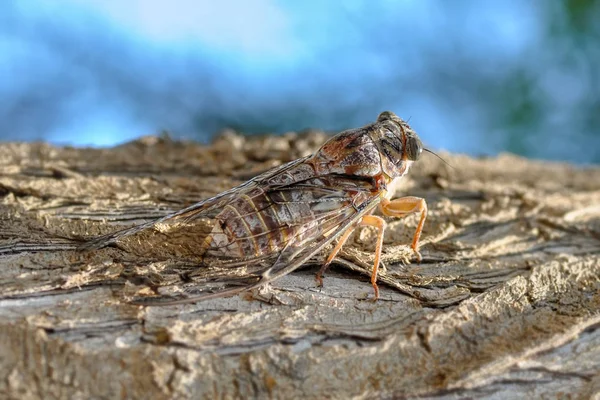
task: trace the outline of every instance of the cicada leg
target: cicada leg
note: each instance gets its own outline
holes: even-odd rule
[[[355,228],[351,227],[345,231],[338,241],[336,245],[328,257],[323,265],[317,273],[315,278],[317,282],[319,287],[323,287],[323,275],[325,271],[339,252],[347,240],[354,230]]]
[[[419,213],[421,214],[419,223],[414,234],[411,247],[416,255],[418,261],[420,262],[422,258],[419,249],[419,241],[427,215],[428,208],[424,199],[416,197],[407,196],[407,197],[398,198],[390,201],[384,198],[381,200],[380,207],[383,214],[387,216],[391,216],[401,218],[413,213]]]
[[[386,226],[385,221],[380,217],[371,215],[367,215],[362,217],[359,225],[364,226],[371,226],[378,229],[378,233],[376,245],[374,265],[371,277],[371,282],[375,292],[375,299],[379,298],[379,290],[376,282],[380,261],[383,243],[384,231]],[[350,228],[341,236],[338,242],[315,277],[320,287],[323,285],[323,280],[322,275],[345,243],[354,229]]]
[[[377,276],[379,267],[383,244],[384,233],[386,225],[385,221],[380,217],[372,215],[365,215],[361,220],[361,225],[366,226],[371,226],[377,228],[378,230],[375,252],[374,264],[371,277],[371,282],[374,289],[374,299],[377,300],[379,296],[379,290],[377,284]]]

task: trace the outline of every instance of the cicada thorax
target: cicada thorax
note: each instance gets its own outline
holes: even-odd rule
[[[361,177],[374,177],[382,173],[381,164],[379,152],[375,144],[369,135],[369,127],[366,127],[342,132],[328,140],[317,152],[310,161],[313,165],[317,173],[325,173],[345,175]]]
[[[321,171],[361,177],[370,177],[374,178],[383,176],[390,181],[406,174],[411,163],[408,151],[414,141],[409,134],[415,134],[406,123],[394,114],[386,112],[379,115],[377,122],[361,128],[345,131],[333,137],[322,146],[312,159],[317,171]]]

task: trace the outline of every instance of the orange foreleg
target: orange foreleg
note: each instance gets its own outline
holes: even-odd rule
[[[419,249],[419,241],[427,215],[428,208],[425,200],[421,198],[408,196],[392,200],[382,199],[380,206],[383,215],[401,218],[414,213],[419,213],[421,214],[419,222],[413,237],[411,247],[415,253],[418,261],[420,262],[422,258]]]

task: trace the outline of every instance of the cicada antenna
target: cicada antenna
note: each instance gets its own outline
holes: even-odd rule
[[[440,156],[432,150],[425,148],[423,150],[435,156],[443,162],[448,166],[454,170],[456,170],[456,168],[454,167]]]

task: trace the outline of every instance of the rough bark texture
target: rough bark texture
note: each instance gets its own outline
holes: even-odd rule
[[[268,290],[181,306],[145,307],[130,303],[135,296],[193,285],[185,276],[188,267],[113,248],[84,252],[73,249],[80,240],[164,215],[228,188],[268,168],[313,151],[325,137],[315,133],[247,139],[228,133],[209,147],[152,137],[110,149],[59,148],[44,144],[0,144],[0,396],[4,398],[345,398],[506,398],[510,397],[589,398],[600,392],[600,169],[525,160],[511,155],[482,159],[443,154],[456,170],[449,169],[434,157],[424,156],[412,169],[401,192],[426,198],[430,211],[423,235],[422,264],[407,263],[408,247],[417,217],[389,222],[384,252],[387,271],[380,276],[381,299],[372,303],[372,289],[368,281],[375,235],[369,228],[359,229],[345,247],[338,262],[326,276],[324,289],[314,287],[315,262],[275,282]]]

